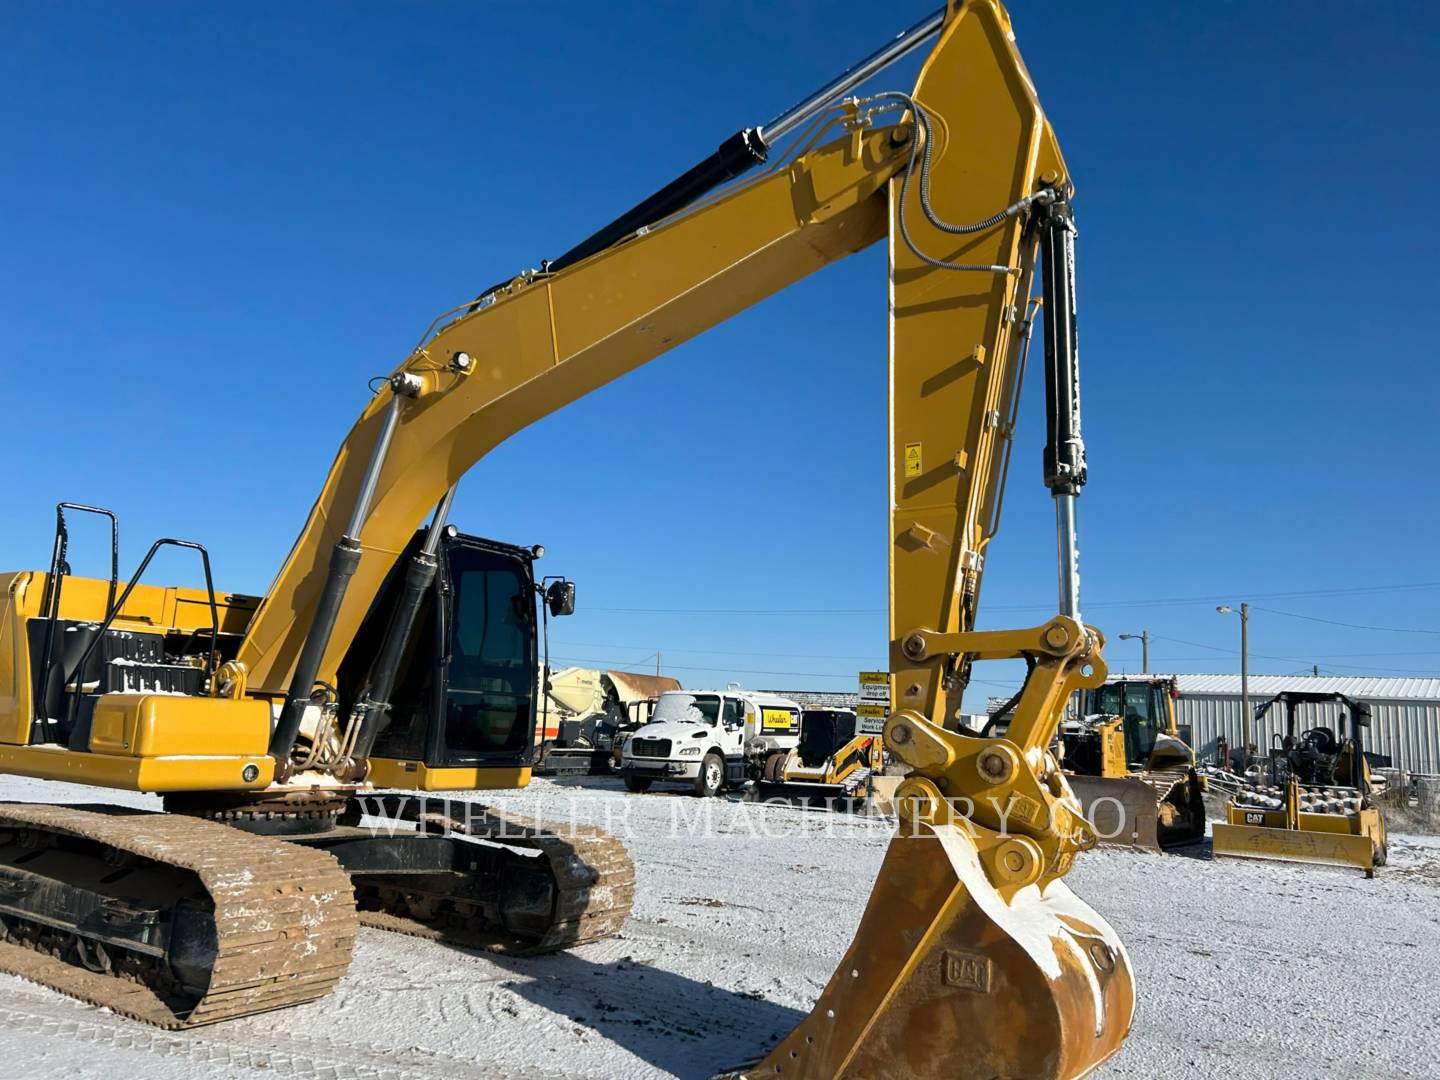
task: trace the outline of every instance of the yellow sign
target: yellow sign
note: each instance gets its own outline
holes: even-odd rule
[[[883,671],[861,671],[859,675],[859,699],[863,702],[874,704],[888,705],[890,701],[890,673]]]
[[[860,704],[856,708],[857,715],[862,718],[873,719],[883,719],[886,717],[888,710],[887,706],[879,705]]]
[[[922,462],[922,444],[917,442],[904,444],[904,474],[907,478],[921,476],[923,471]]]
[[[762,708],[762,729],[790,729],[794,723],[794,716],[789,710],[777,709]]]

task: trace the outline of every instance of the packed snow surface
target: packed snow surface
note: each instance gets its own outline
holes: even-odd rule
[[[554,956],[519,960],[462,951],[418,939],[362,929],[351,971],[331,997],[310,1005],[183,1033],[159,1032],[8,976],[0,976],[0,1050],[9,1076],[90,1080],[292,1077],[339,1080],[492,1080],[499,1077],[700,1078],[756,1055],[789,1030],[807,1011],[850,941],[891,832],[885,820],[668,793],[627,794],[616,779],[536,780],[524,791],[475,793],[474,797],[511,811],[607,826],[625,839],[638,869],[635,912],[620,937]],[[1166,857],[1101,850],[1083,854],[1068,880],[1077,893],[1108,919],[1128,948],[1138,985],[1139,1011],[1127,1045],[1097,1076],[1145,1078],[1437,1077],[1436,1002],[1440,1000],[1440,841],[1392,836],[1391,864],[1370,881],[1356,870],[1210,859],[1208,849]],[[0,800],[95,803],[93,789],[3,777]],[[117,794],[110,801],[158,807],[154,798]]]

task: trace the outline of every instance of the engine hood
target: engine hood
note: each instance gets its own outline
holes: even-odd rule
[[[669,721],[662,721],[647,724],[633,731],[631,738],[660,738],[672,740],[677,747],[689,744],[692,740],[698,744],[702,739],[713,740],[718,739],[718,728],[703,724]]]

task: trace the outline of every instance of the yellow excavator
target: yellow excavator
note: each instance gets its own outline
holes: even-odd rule
[[[911,770],[896,796],[901,818],[853,941],[811,1012],[744,1076],[1083,1077],[1119,1049],[1133,1019],[1134,982],[1122,942],[1062,880],[1094,836],[1049,747],[1070,695],[1105,681],[1101,634],[1080,620],[1074,504],[1087,475],[1080,432],[1071,180],[999,2],[970,0],[940,9],[766,125],[741,129],[704,160],[559,258],[504,280],[438,317],[390,374],[378,377],[275,581],[260,599],[215,589],[204,548],[190,540],[158,540],[127,580],[70,574],[63,517],[49,569],[0,575],[0,772],[161,795],[167,813],[100,805],[0,804],[0,967],[143,1021],[184,1028],[321,998],[345,972],[359,924],[518,953],[568,947],[615,931],[629,909],[634,871],[618,842],[597,829],[521,824],[483,806],[420,793],[524,786],[534,746],[538,616],[573,610],[574,584],[535,576],[540,550],[466,536],[446,520],[458,481],[477,460],[515,432],[822,267],[882,240],[889,247],[889,538],[891,712],[884,745]],[[974,629],[986,549],[996,529],[1031,327],[1043,324],[1047,419],[1044,478],[1057,506],[1061,611],[1042,625],[1009,631]],[[1004,738],[979,738],[950,728],[975,661],[1018,660],[1030,671]],[[142,580],[156,550],[188,548],[205,567],[205,589],[161,587]],[[849,97],[862,82],[923,46],[930,46],[913,91]]]
[[[1194,752],[1181,737],[1176,723],[1174,703],[1179,691],[1172,675],[1129,675],[1116,677],[1077,696],[1077,716],[1062,723],[1060,734],[1065,772],[1102,844],[1157,852],[1203,841],[1206,827],[1205,782],[1197,773]]]

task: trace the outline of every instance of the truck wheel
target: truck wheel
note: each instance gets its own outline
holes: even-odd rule
[[[702,797],[712,797],[718,794],[724,783],[725,775],[725,765],[724,760],[719,754],[712,752],[706,756],[702,762],[700,770],[695,782],[695,793]]]
[[[652,780],[648,778],[633,776],[625,776],[624,781],[627,791],[634,793],[643,793],[648,792],[652,784]]]

